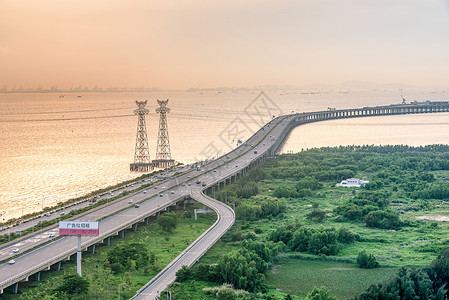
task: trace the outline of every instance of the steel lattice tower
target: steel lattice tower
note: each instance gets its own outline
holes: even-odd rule
[[[147,100],[144,101],[136,101],[138,109],[134,110],[134,114],[138,116],[138,120],[136,141],[134,159],[134,163],[130,165],[130,171],[148,171],[153,169],[153,164],[150,162],[150,158],[148,142],[146,126],[145,117],[150,111],[144,107],[147,103]]]
[[[169,167],[174,165],[174,160],[171,159],[171,154],[169,140],[168,127],[167,122],[167,118],[166,114],[171,110],[167,107],[168,99],[164,101],[157,100],[160,107],[156,109],[156,112],[160,114],[159,127],[158,135],[156,156],[156,160],[153,160],[153,165],[162,168]]]

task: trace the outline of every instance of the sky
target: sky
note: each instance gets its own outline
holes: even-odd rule
[[[254,87],[266,85],[323,87],[348,82],[366,82],[378,84],[400,84],[433,88],[449,88],[449,0],[258,0],[228,0],[224,1],[176,0],[153,1],[148,0],[0,0],[0,86],[49,87],[67,88],[81,86],[176,89],[225,87]]]

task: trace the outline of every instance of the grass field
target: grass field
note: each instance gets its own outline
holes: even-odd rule
[[[314,286],[325,286],[339,299],[350,299],[360,294],[372,284],[379,283],[387,279],[397,271],[397,268],[358,269],[355,265],[347,263],[294,259],[293,258],[274,266],[267,278],[267,284],[276,286],[280,290],[285,293],[289,293],[303,297],[312,290]]]

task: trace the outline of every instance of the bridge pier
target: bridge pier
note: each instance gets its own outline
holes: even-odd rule
[[[96,253],[95,252],[95,244],[93,245],[89,247],[88,246],[88,251],[90,249],[89,253],[90,252],[92,254]]]
[[[12,285],[12,292],[15,294],[19,293],[18,292],[18,283],[16,283]]]
[[[61,267],[61,262],[58,262],[54,264],[55,268],[56,271],[60,271]]]
[[[136,223],[132,225],[132,229],[135,233],[137,230],[137,223]]]
[[[35,276],[35,281],[40,281],[40,277],[41,273],[40,271],[36,273]]]
[[[119,232],[119,238],[122,238],[122,240],[125,236],[125,229],[121,230]]]
[[[147,217],[144,219],[144,224],[147,225],[149,224],[149,219],[151,218]]]

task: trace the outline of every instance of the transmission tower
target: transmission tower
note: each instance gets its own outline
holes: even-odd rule
[[[145,115],[149,113],[149,110],[145,108],[146,103],[147,105],[147,100],[143,101],[136,101],[138,109],[134,110],[134,114],[138,116],[138,120],[136,141],[134,159],[134,163],[130,164],[130,170],[144,172],[152,170],[154,167],[150,160],[149,149],[147,135],[146,124],[145,119]]]
[[[174,160],[171,159],[171,155],[170,148],[168,131],[167,118],[166,114],[171,110],[167,107],[168,99],[164,101],[157,100],[160,107],[156,109],[156,112],[160,114],[159,128],[158,135],[156,156],[156,160],[153,160],[153,164],[155,167],[164,168],[169,167],[174,165]]]

